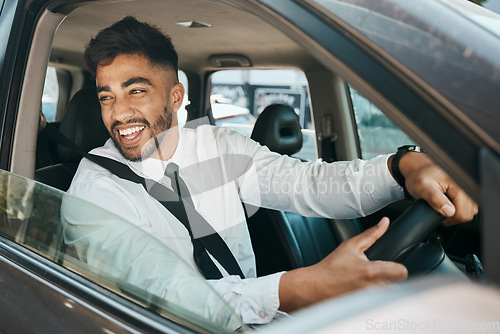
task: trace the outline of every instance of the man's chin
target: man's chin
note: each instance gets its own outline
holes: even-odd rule
[[[134,162],[139,162],[153,156],[157,151],[157,147],[154,142],[150,141],[143,145],[141,149],[137,147],[133,148],[124,148],[118,145],[118,148],[123,157],[128,160]]]
[[[124,150],[120,147],[118,147],[120,152],[124,158],[130,161],[135,162],[139,162],[143,160],[142,154],[138,153],[130,152]]]
[[[148,139],[142,146],[139,142],[136,146],[130,147],[124,147],[118,139],[114,137],[112,138],[115,145],[118,149],[124,158],[130,161],[135,162],[139,162],[145,160],[150,157],[156,158],[161,157],[161,152],[159,152],[159,143],[162,142],[167,132],[168,131],[164,131],[159,134]]]
[[[142,152],[141,151],[138,147],[128,148],[123,147],[119,141],[114,138],[112,138],[115,145],[123,157],[127,160],[134,162],[139,162],[143,160]]]

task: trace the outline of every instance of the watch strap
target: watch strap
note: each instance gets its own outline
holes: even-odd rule
[[[420,146],[416,145],[405,145],[400,147],[399,147],[397,151],[392,160],[390,168],[393,176],[398,184],[403,188],[405,199],[409,200],[414,198],[408,193],[405,183],[405,178],[402,174],[399,167],[400,161],[403,156],[408,152],[423,152],[423,150]]]

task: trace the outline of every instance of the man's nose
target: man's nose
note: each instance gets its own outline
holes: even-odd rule
[[[115,121],[125,122],[128,119],[133,117],[135,113],[134,109],[127,100],[122,98],[123,99],[116,98],[114,103],[113,106],[113,117]]]

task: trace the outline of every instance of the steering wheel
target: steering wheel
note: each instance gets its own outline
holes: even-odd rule
[[[406,266],[408,272],[411,277],[415,277],[425,275],[429,273],[445,274],[463,278],[467,277],[446,255],[441,246],[429,243],[423,243],[432,232],[441,224],[445,217],[440,214],[433,209],[424,200],[417,200],[402,214],[391,224],[385,234],[368,249],[364,254],[371,260],[378,260],[393,261],[401,263]],[[476,274],[479,280],[482,276],[482,266],[476,257],[477,262],[472,264],[479,266],[480,270]]]
[[[444,217],[433,209],[425,201],[418,199],[412,205],[391,224],[385,234],[370,247],[365,253],[370,260],[380,260],[401,262],[430,235],[443,221]]]

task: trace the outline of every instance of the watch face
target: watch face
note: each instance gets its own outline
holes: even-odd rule
[[[420,146],[414,145],[416,146],[410,146],[408,149],[408,150],[416,152],[423,152],[423,150]]]
[[[409,151],[420,152],[424,152],[422,148],[420,146],[416,145],[405,145],[398,148],[398,151]]]

